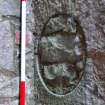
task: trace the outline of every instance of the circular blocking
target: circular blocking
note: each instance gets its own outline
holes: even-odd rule
[[[37,66],[38,74],[43,85],[48,92],[56,96],[64,96],[68,94],[74,90],[78,85],[82,78],[86,61],[86,45],[85,40],[84,33],[80,24],[76,18],[70,15],[66,14],[56,14],[49,18],[45,25],[44,26],[40,39],[38,43],[38,53]]]

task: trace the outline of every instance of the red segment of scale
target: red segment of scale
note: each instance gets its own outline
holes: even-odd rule
[[[26,82],[22,81],[20,83],[20,104],[18,105],[25,105],[25,83]]]

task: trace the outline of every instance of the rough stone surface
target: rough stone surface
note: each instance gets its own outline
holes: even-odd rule
[[[6,69],[13,70],[14,68],[14,43],[13,45],[14,41],[14,37],[12,31],[12,29],[10,21],[7,20],[7,21],[0,22],[0,44],[1,42],[0,47],[0,57],[1,61],[0,59],[0,65],[1,67]]]
[[[27,60],[26,70],[27,92],[27,105],[104,105],[105,103],[105,0],[77,0],[76,3],[77,18],[79,19],[85,34],[87,46],[88,53],[88,57],[86,65],[85,74],[75,91],[73,91],[70,95],[66,97],[58,98],[47,93],[41,83],[37,73],[35,60],[36,56],[34,54],[37,50],[37,41],[38,37],[37,36],[41,34],[43,26],[50,16],[56,13],[61,12],[69,13],[71,9],[70,0],[28,0],[27,5],[27,32],[29,35],[31,40],[28,42],[31,42],[27,45],[26,56],[27,54],[26,62]],[[0,105],[18,105],[19,100],[18,96],[19,92],[19,72],[20,74],[19,65],[19,45],[16,44],[14,40],[15,40],[15,34],[16,32],[20,32],[20,0],[0,0],[0,55]],[[15,59],[13,63],[13,58]],[[14,52],[14,56],[12,56],[13,54]],[[34,32],[34,37],[33,35]]]
[[[17,1],[13,0],[7,0],[3,1],[5,0],[0,0],[0,14],[3,15],[7,15],[20,16],[20,0],[15,0]]]
[[[18,1],[12,0],[0,0],[0,39],[0,105],[19,105],[19,89],[20,71],[20,40],[19,36],[17,39],[17,33],[20,33],[20,7],[21,0],[16,0]],[[33,28],[34,20],[33,16],[32,7],[31,6],[32,2],[31,0],[27,2],[27,39],[26,58],[26,84],[27,88],[26,97],[26,104],[29,105],[35,105],[34,96],[34,55],[34,47],[33,38],[34,40],[33,33]]]
[[[77,0],[76,2],[77,18],[79,19],[85,34],[87,46],[88,53],[88,57],[87,61],[86,66],[84,77],[76,90],[72,92],[69,96],[61,98],[58,98],[48,94],[38,79],[37,75],[35,79],[35,83],[36,95],[35,100],[37,103],[37,105],[104,105],[105,103],[105,59],[105,35],[105,14],[104,16],[105,10],[105,1],[103,0],[87,0],[89,1],[83,0]],[[69,0],[59,0],[52,1],[52,0],[47,1],[43,0],[33,0],[34,5],[35,23],[35,35],[40,35],[41,32],[43,28],[45,22],[48,20],[49,16],[50,16],[56,13],[63,12],[67,13],[70,9],[70,7]]]

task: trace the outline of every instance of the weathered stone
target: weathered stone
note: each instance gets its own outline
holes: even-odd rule
[[[43,34],[42,32],[42,36],[44,33],[45,35],[48,34],[49,36],[49,34],[61,31],[64,31],[69,33],[73,33],[74,32],[75,34],[76,30],[76,25],[74,19],[73,21],[73,17],[74,16],[70,15],[71,17],[65,15],[65,13],[62,17],[62,15],[55,14],[57,15],[52,16],[52,18],[48,18],[51,20],[47,21],[45,28],[44,26],[45,29]],[[62,12],[61,14],[63,14]]]
[[[74,61],[75,63],[76,57],[75,59],[74,46],[75,46],[73,40],[74,42],[75,36],[68,36],[70,35],[63,36],[59,35],[55,35],[55,36],[44,37],[42,38],[40,43],[39,46],[39,52],[41,57],[41,61],[44,63],[45,61],[45,63],[50,62],[48,63],[59,62],[63,62],[68,61],[73,63]],[[67,43],[71,42],[70,43],[70,44]]]
[[[1,42],[0,47],[0,67],[11,70],[15,69],[14,68],[14,40],[13,31],[12,33],[11,28],[12,28],[10,22],[8,21],[2,21],[4,22],[0,22],[0,44]]]
[[[20,6],[21,0],[20,1],[8,0],[2,1],[4,0],[0,0],[0,32],[1,30],[0,37],[0,105],[18,105],[19,103],[19,80],[20,80],[19,76],[20,68],[19,69],[20,63],[20,53],[19,36],[18,39],[16,36],[15,36],[17,32],[20,32]],[[31,4],[32,4],[32,1],[30,0],[31,1],[27,1],[27,32],[28,36],[26,52],[26,79],[27,85],[26,83],[27,91],[27,99],[26,101],[27,105],[34,105],[34,78],[34,57],[33,58],[34,50],[33,35],[33,27],[34,21]],[[17,39],[16,41],[16,37]]]
[[[14,78],[14,76],[11,76],[14,74],[12,72],[8,72],[7,71],[8,75],[4,75],[7,73],[5,72],[0,73],[3,75],[1,77],[0,75],[0,80],[2,80],[0,83],[1,84],[0,87],[0,104],[2,105],[6,105],[12,103],[12,102],[17,100],[19,95],[19,77]]]
[[[0,1],[0,14],[5,15],[9,15],[20,16],[20,0],[15,0],[17,1],[11,0],[7,0],[3,1]]]
[[[77,6],[76,12],[82,26],[83,30],[84,30],[87,44],[88,55],[89,59],[87,60],[87,64],[84,77],[76,90],[71,93],[70,96],[62,98],[60,98],[54,97],[46,93],[45,89],[43,89],[42,85],[39,85],[40,83],[41,82],[37,80],[39,79],[35,79],[35,81],[38,86],[36,85],[37,90],[36,95],[37,98],[36,99],[37,104],[54,105],[98,105],[104,105],[105,103],[105,79],[105,75],[104,77],[105,71],[105,47],[105,39],[104,35],[105,25],[104,26],[105,20],[105,11],[104,13],[105,7],[105,1],[103,0],[87,0],[89,1],[83,0],[76,0]],[[35,34],[36,36],[36,33],[40,34],[44,23],[45,23],[51,15],[60,12],[58,11],[63,12],[65,11],[66,14],[70,9],[70,5],[69,0],[65,0],[65,3],[63,2],[64,0],[56,0],[54,1],[50,0],[47,2],[40,0],[33,0],[34,4],[35,24]],[[81,66],[80,63],[79,66]],[[68,7],[66,8],[63,7]]]
[[[72,25],[73,23],[68,24],[68,17],[69,19],[73,18],[69,15],[65,14],[58,13],[60,14],[56,14],[56,16],[52,16],[47,22],[48,26],[45,24],[43,29],[42,32],[41,37],[39,41],[38,48],[38,60],[39,65],[37,64],[38,74],[40,78],[43,85],[48,92],[56,96],[65,95],[69,94],[76,88],[82,77],[81,76],[83,75],[84,67],[86,56],[86,46],[85,42],[84,33],[78,19],[77,20],[74,16],[74,24],[75,25]],[[81,62],[83,66],[82,65],[82,69],[78,64],[76,67],[76,65],[79,61],[79,63]],[[75,30],[75,28],[76,26],[76,30],[77,31],[72,31]],[[63,63],[63,64],[60,63],[64,62]],[[39,66],[39,69],[38,67]]]
[[[14,78],[4,82],[1,86],[0,89],[0,96],[4,96],[11,97],[17,96],[18,98],[19,88],[19,77],[15,77],[17,78]]]
[[[34,99],[35,99],[34,96],[35,98],[34,94],[35,94],[34,88],[35,90],[34,84],[35,86],[34,81],[34,64],[35,66],[34,61],[35,63],[34,58],[34,51],[35,53],[34,48],[35,48],[34,43],[34,38],[33,34],[34,30],[34,22],[35,24],[34,19],[34,17],[32,5],[33,5],[32,2],[32,0],[28,0],[30,1],[27,1],[27,40],[26,55],[26,74],[27,80],[26,78],[27,85],[26,83],[27,89],[26,104],[29,105],[36,105],[36,103]]]
[[[104,105],[105,103],[105,52],[105,39],[104,35],[105,31],[105,24],[104,26],[105,20],[105,0],[78,0],[76,1],[77,5],[76,4],[77,8],[76,10],[83,29],[85,33],[88,50],[88,57],[86,69],[84,77],[78,86],[78,88],[73,91],[69,96],[61,98],[54,97],[46,92],[42,85],[40,83],[39,77],[38,77],[36,69],[35,70],[35,76],[33,76],[34,74],[34,67],[36,67],[36,64],[32,64],[34,63],[33,56],[34,51],[32,45],[28,45],[27,52],[27,70],[26,74],[28,79],[25,81],[29,81],[28,85],[27,83],[28,88],[27,99],[27,105]],[[11,51],[9,50],[9,51],[1,47],[3,44],[3,47],[6,46],[11,43],[13,44],[11,40],[9,41],[7,40],[10,39],[10,35],[12,35],[11,32],[15,35],[14,30],[10,31],[10,24],[9,20],[13,20],[15,25],[16,23],[17,25],[15,18],[20,15],[20,1],[12,0],[0,0],[0,30],[3,30],[0,32],[0,69],[2,68],[1,67],[6,67],[2,70],[0,70],[0,84],[1,87],[5,87],[0,90],[0,94],[3,96],[3,94],[6,95],[11,95],[11,97],[5,96],[6,97],[0,97],[0,104],[3,105],[18,105],[18,101],[19,101],[17,97],[18,90],[18,81],[19,79],[15,73],[16,72],[6,72],[11,70],[4,69],[6,68],[10,68],[13,66],[9,64],[11,63],[7,64],[13,57],[12,58],[12,53],[13,50],[11,46]],[[27,1],[27,30],[30,31],[34,31],[35,35],[39,35],[42,31],[43,26],[46,21],[49,17],[56,13],[62,12],[66,13],[66,12],[70,13],[71,9],[71,5],[70,0],[47,0],[49,1],[43,0],[33,0],[33,4],[31,0]],[[7,17],[1,16],[4,15],[13,15],[14,17],[9,16],[9,18]],[[9,61],[8,59],[3,61],[4,57],[9,57]],[[11,53],[11,54],[10,56],[8,53],[3,54],[4,49],[6,53],[7,52]],[[32,14],[32,10],[31,5],[33,5],[34,12],[33,12]],[[31,81],[35,81],[35,87],[34,85]],[[14,89],[13,88],[14,92],[12,95],[12,86]],[[80,63],[77,65],[81,67],[81,64]],[[35,44],[35,48],[37,48],[36,45],[36,41]],[[6,29],[8,30],[6,31],[2,31]],[[34,13],[34,17],[33,19],[33,14]],[[14,87],[15,84],[17,87]],[[33,79],[31,78],[35,78],[35,80]],[[36,36],[35,39],[37,39]],[[16,76],[17,80],[15,78]],[[6,21],[3,20],[8,20]],[[6,40],[5,42],[3,41]],[[33,63],[30,62],[32,61]],[[9,85],[10,87],[7,86]],[[8,34],[8,38],[7,37]]]

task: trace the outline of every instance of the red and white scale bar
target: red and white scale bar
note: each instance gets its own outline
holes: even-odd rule
[[[22,11],[21,9],[21,74],[20,89],[20,98],[19,102],[20,100],[19,105],[25,105],[26,103],[26,99],[25,101],[26,96],[26,92],[25,79],[25,57],[26,43],[26,0],[21,0],[22,9],[21,7]]]

